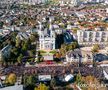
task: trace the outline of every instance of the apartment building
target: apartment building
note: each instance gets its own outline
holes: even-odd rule
[[[95,31],[91,30],[79,30],[78,32],[77,30],[77,35],[78,43],[81,45],[91,45],[96,44],[103,45],[107,45],[108,43],[108,30],[103,31],[99,30],[98,31],[94,30]]]

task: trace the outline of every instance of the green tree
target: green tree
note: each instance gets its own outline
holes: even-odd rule
[[[72,44],[64,44],[66,45],[61,48],[64,48],[66,51],[73,50],[78,47],[78,43],[76,41],[74,42],[70,43]]]
[[[27,51],[28,47],[28,45],[29,45],[27,40],[23,42],[22,49],[23,51]]]
[[[99,49],[100,49],[98,44],[95,44],[93,47],[92,52],[95,53],[99,51]]]
[[[62,44],[60,50],[61,54],[64,56],[65,56],[67,49],[66,48],[66,44]]]
[[[50,83],[50,86],[54,88],[56,86],[56,82],[55,78],[53,78]]]
[[[15,84],[15,83],[17,79],[16,75],[13,73],[12,73],[7,77],[6,82],[7,83],[8,83],[12,85]]]
[[[11,40],[14,42],[15,42],[17,34],[19,33],[15,32],[12,32],[11,36]]]
[[[100,48],[98,44],[95,44],[93,47],[92,51],[93,57],[93,66],[96,67],[97,66],[96,63],[96,59],[95,61],[96,52],[97,54]]]
[[[17,59],[17,62],[20,63],[21,63],[23,56],[24,55],[20,54]]]
[[[32,57],[33,55],[33,51],[31,49],[29,52],[29,56]]]
[[[31,35],[30,38],[31,42],[35,42],[36,38],[34,35]]]
[[[24,79],[24,84],[27,86],[34,86],[36,82],[36,80],[35,76],[31,75],[29,76],[25,76]]]
[[[18,55],[18,51],[16,47],[15,47],[11,49],[11,53],[15,55],[12,55],[16,57]]]
[[[78,42],[76,41],[72,43],[73,48],[72,46],[73,50],[74,49],[78,47]]]
[[[4,61],[3,56],[1,50],[0,52],[0,67],[2,65]]]
[[[33,90],[49,90],[49,86],[48,88],[45,84],[40,83],[40,85]]]
[[[73,33],[77,33],[78,28],[73,28]]]
[[[76,76],[76,82],[77,84],[81,83],[81,81],[82,77],[80,73],[79,72]]]
[[[18,47],[19,47],[19,46],[21,42],[20,38],[18,36],[16,39],[16,45],[14,46]]]

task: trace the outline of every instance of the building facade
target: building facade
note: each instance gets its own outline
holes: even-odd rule
[[[83,49],[79,50],[81,49],[76,49],[73,51],[69,51],[66,55],[66,62],[71,62],[69,63],[74,62],[80,62],[78,63],[85,62],[92,62],[93,60],[93,56],[91,51],[87,50],[81,50]]]
[[[81,1],[79,0],[61,0],[58,2],[62,5],[67,5],[67,4],[71,6],[76,6],[81,4]]]
[[[2,62],[3,58],[2,52],[0,51],[0,62]],[[0,64],[2,64],[0,63]]]
[[[33,5],[43,3],[49,2],[51,0],[19,0],[19,3],[22,4],[32,4]]]
[[[86,30],[88,31],[84,30],[79,30],[77,31],[77,35],[78,43],[81,45],[91,45],[96,44],[103,45],[107,45],[108,43],[108,31],[92,31]]]
[[[49,28],[43,28],[42,24],[40,22],[39,28],[40,26],[39,30],[40,28],[39,33],[39,49],[42,50],[51,50],[55,49],[55,39],[56,41],[55,31],[53,29],[51,22],[50,23]]]

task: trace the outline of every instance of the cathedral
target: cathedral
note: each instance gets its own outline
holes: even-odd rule
[[[48,24],[49,22],[49,26],[48,27],[44,26],[40,21],[39,24],[39,33],[38,31],[39,35],[39,49],[42,50],[54,50],[55,48],[55,42],[56,38],[54,28],[53,30],[53,25],[51,24],[51,20],[49,20]]]

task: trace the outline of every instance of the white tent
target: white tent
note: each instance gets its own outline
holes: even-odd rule
[[[38,77],[39,81],[50,81],[51,79],[51,75],[39,75]]]
[[[66,82],[70,81],[75,77],[71,74],[65,76],[65,80]]]

